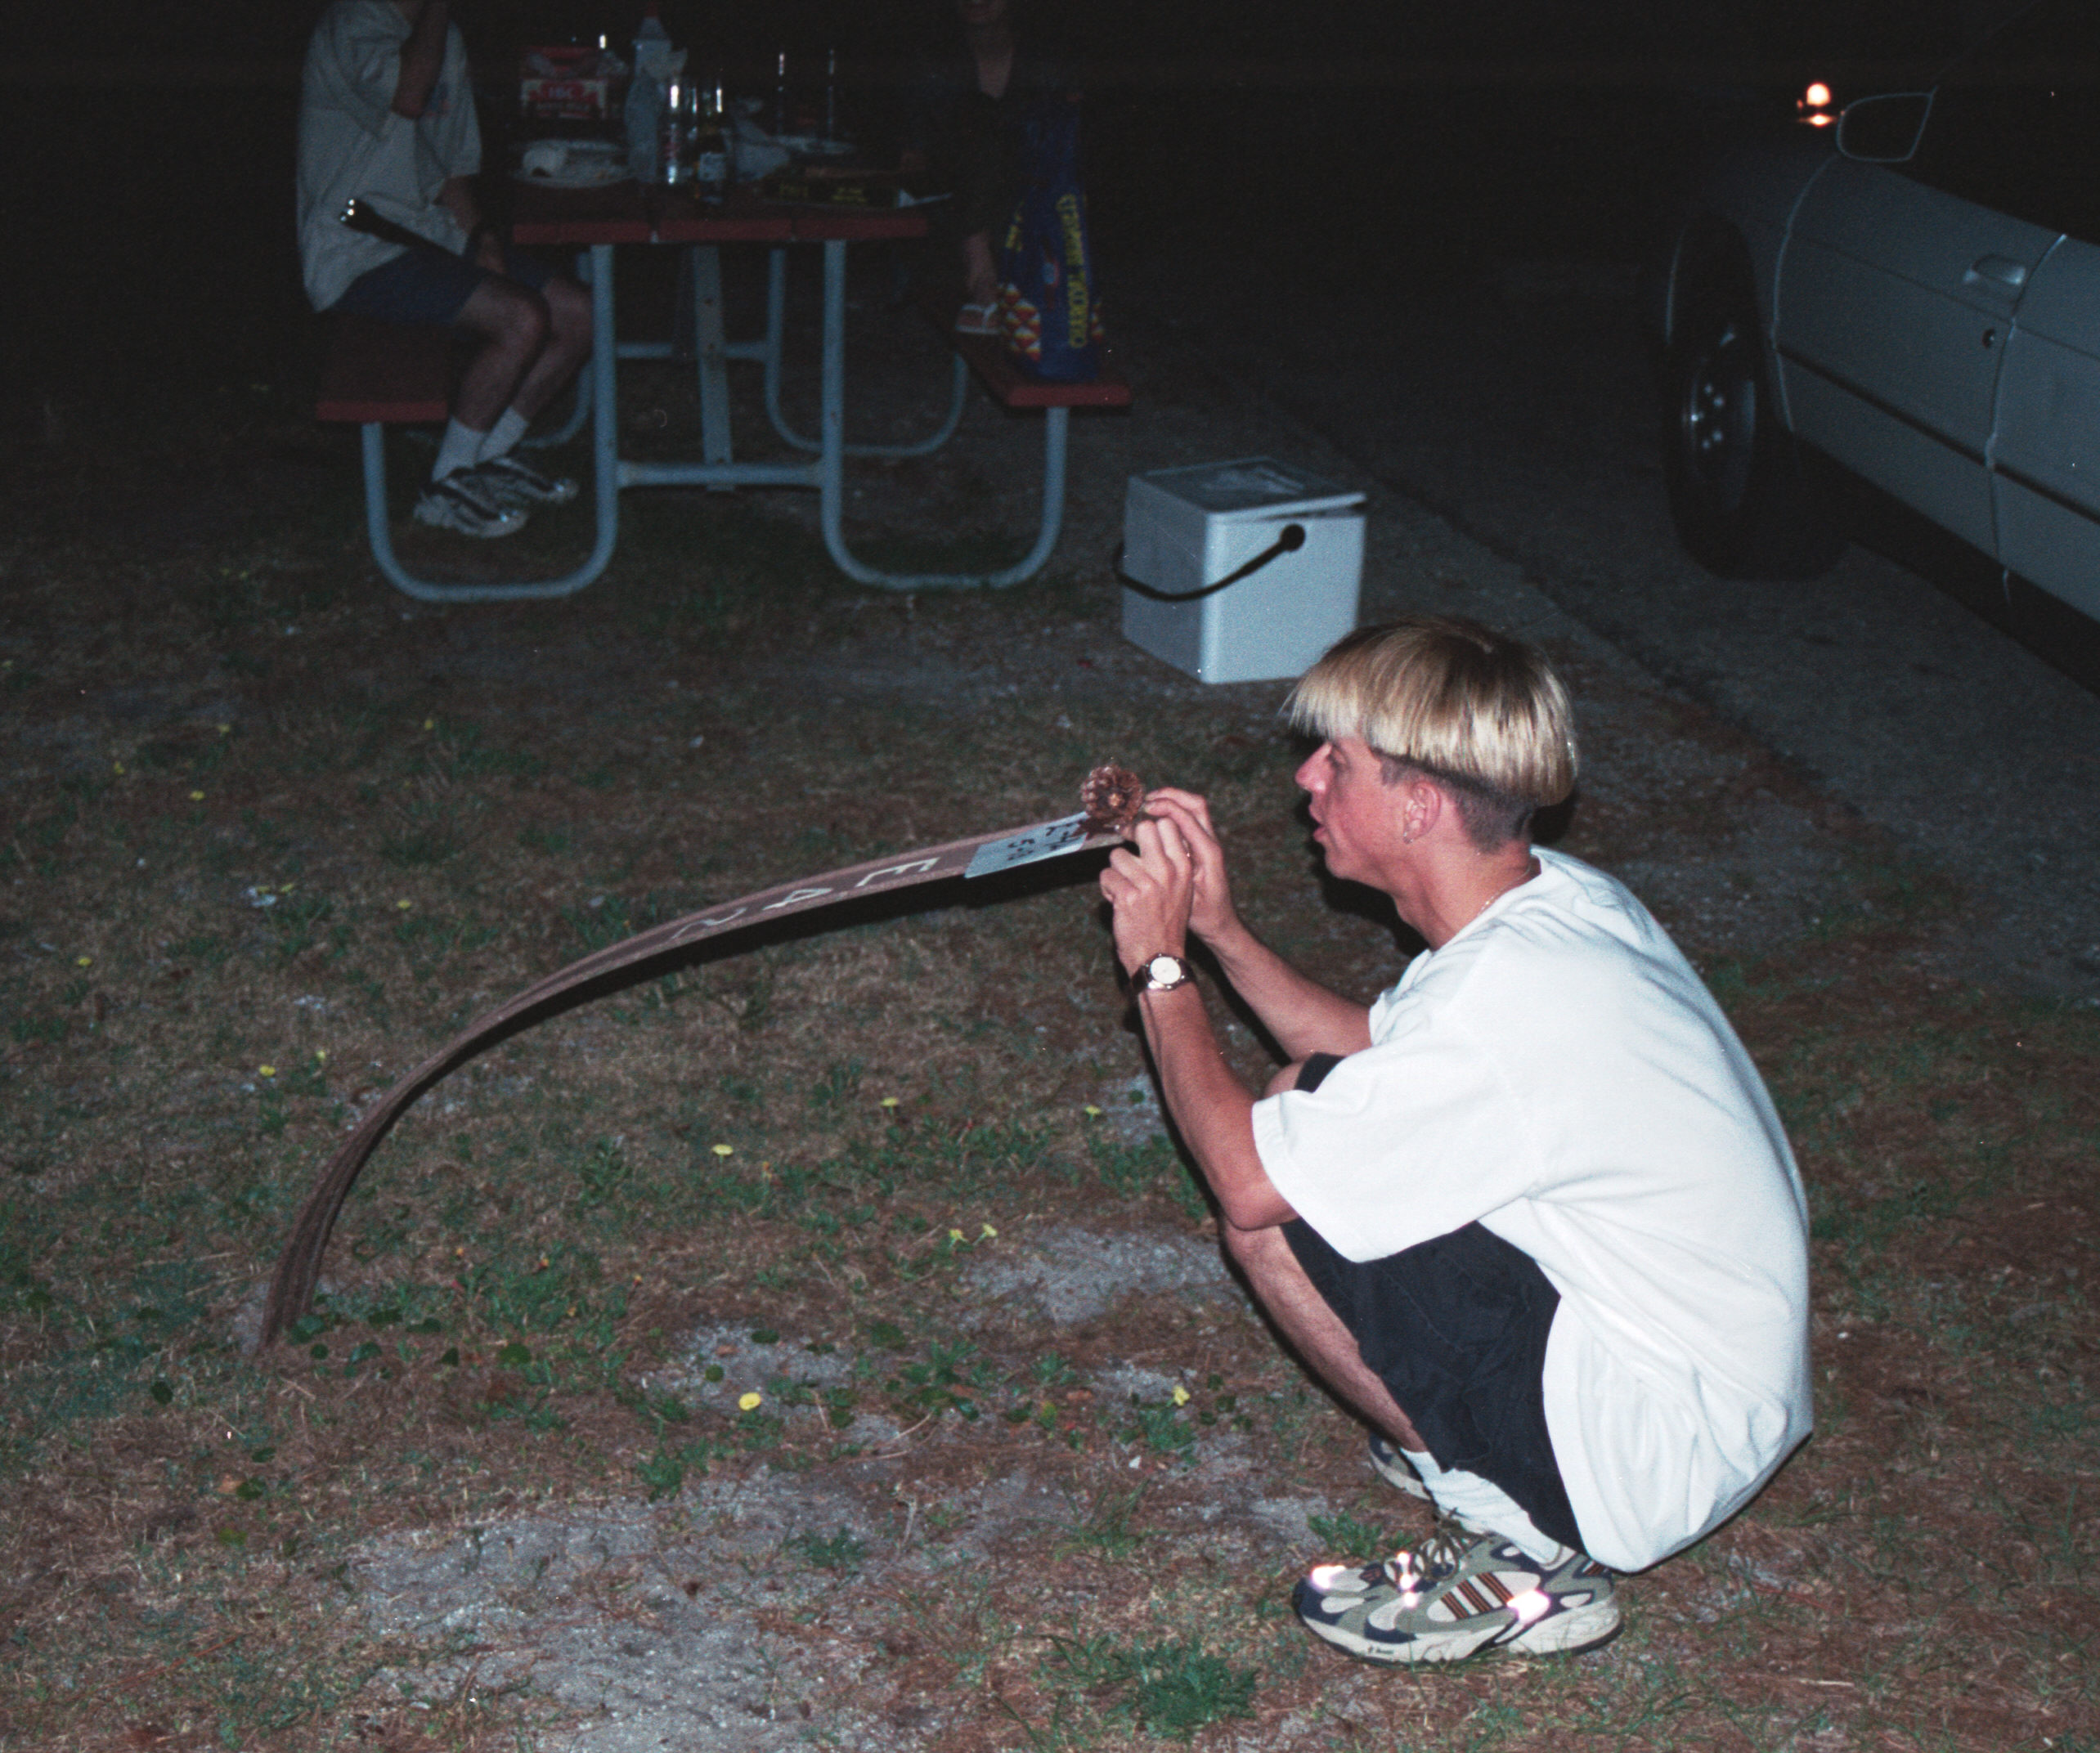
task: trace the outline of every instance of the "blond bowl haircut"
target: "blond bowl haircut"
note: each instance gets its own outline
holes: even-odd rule
[[[1474,844],[1488,849],[1522,835],[1534,810],[1564,800],[1573,790],[1578,765],[1569,696],[1549,661],[1536,648],[1465,619],[1411,617],[1354,631],[1334,645],[1298,683],[1284,709],[1291,727],[1328,741],[1357,736],[1380,756],[1389,784],[1412,769],[1451,790]]]

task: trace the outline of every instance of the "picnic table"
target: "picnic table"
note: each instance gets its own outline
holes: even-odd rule
[[[455,602],[563,597],[585,588],[602,573],[617,544],[620,491],[632,486],[812,486],[819,492],[821,533],[833,562],[856,581],[899,590],[1014,583],[1040,569],[1058,539],[1065,493],[1066,419],[1072,406],[1128,404],[1129,388],[1112,370],[1097,385],[1033,385],[994,357],[998,348],[957,343],[947,412],[928,437],[900,445],[848,444],[845,437],[846,252],[853,243],[911,239],[925,234],[925,216],[914,210],[793,204],[742,197],[722,203],[629,183],[587,191],[518,186],[511,236],[520,245],[575,249],[592,298],[593,355],[577,382],[576,412],[554,442],[590,428],[595,540],[583,564],[563,577],[496,583],[443,584],[411,575],[394,553],[386,509],[383,437],[388,419],[426,419],[446,392],[422,379],[415,393],[398,388],[406,376],[429,377],[430,339],[417,343],[365,327],[339,344],[321,400],[321,418],[356,420],[363,426],[368,532],[377,564],[397,589],[424,600]],[[851,553],[842,532],[846,458],[925,455],[947,442],[959,423],[971,365],[1007,406],[1044,407],[1046,419],[1043,515],[1035,544],[1017,564],[989,574],[898,574],[872,567]],[[619,361],[671,356],[673,343],[617,341],[614,249],[626,244],[686,249],[680,296],[689,298],[701,406],[701,458],[644,461],[619,456],[616,383]],[[780,407],[788,250],[797,244],[822,247],[823,277],[819,433],[810,437],[791,427]],[[729,245],[763,245],[770,249],[766,327],[757,338],[730,339],[722,317],[720,249]],[[748,462],[734,456],[726,366],[739,360],[762,365],[766,413],[779,437],[801,458]],[[391,401],[371,387],[382,382],[398,392]]]

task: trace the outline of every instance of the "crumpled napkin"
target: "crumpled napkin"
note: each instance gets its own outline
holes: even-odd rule
[[[568,155],[567,143],[558,139],[532,142],[525,147],[521,155],[521,168],[526,175],[552,177],[562,175],[568,167]]]

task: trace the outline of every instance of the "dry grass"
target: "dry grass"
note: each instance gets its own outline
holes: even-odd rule
[[[1275,691],[1176,689],[1114,639],[1107,581],[1084,576],[978,601],[868,602],[832,582],[805,537],[732,505],[643,502],[618,578],[566,607],[402,614],[351,548],[347,459],[288,514],[177,557],[86,527],[26,473],[0,631],[11,806],[0,854],[0,1369],[5,1378],[0,1746],[494,1748],[577,1714],[375,1624],[361,1564],[391,1537],[441,1539],[526,1515],[648,1513],[676,1540],[710,1539],[707,1492],[747,1481],[843,1508],[774,1549],[803,1594],[721,1599],[778,1650],[821,1652],[827,1672],[777,1696],[876,1745],[1055,1748],[1170,1743],[1182,1727],[1210,1746],[2006,1748],[2096,1746],[2092,1273],[2099,1017],[1935,984],[1912,952],[1959,918],[1959,899],[1854,832],[1853,908],[1778,959],[1715,975],[1791,1124],[1815,1199],[1819,1434],[1760,1503],[1699,1549],[1633,1585],[1630,1633],[1597,1659],[1416,1675],[1365,1673],[1310,1647],[1282,1609],[1297,1550],[1203,1518],[1248,1491],[1405,1527],[1366,1480],[1357,1429],[1311,1392],[1236,1300],[1159,1293],[1061,1330],[971,1291],[985,1263],[1058,1226],[1170,1240],[1210,1234],[1179,1164],[1124,1144],[1098,1115],[1139,1069],[1087,873],[1053,866],[990,894],[948,893],[670,967],[518,1035],[427,1096],[376,1157],[337,1237],[324,1316],[297,1344],[249,1361],[231,1331],[343,1119],[483,1004],[648,920],[796,873],[1061,809],[1088,765],[1108,755],[1209,791],[1232,834],[1250,914],[1317,971],[1367,996],[1398,965],[1385,929],[1320,897],[1287,805],[1292,750],[1268,728]],[[1613,860],[1698,841],[1737,801],[1724,790],[1577,813],[1564,844]],[[834,1347],[850,1374],[806,1388],[784,1367],[738,1411],[737,1350],[687,1357],[698,1329]],[[1099,1392],[1102,1371],[1135,1365],[1187,1384],[1185,1407]],[[579,1595],[599,1615],[648,1620],[617,1565]],[[1230,1049],[1250,1076],[1268,1061],[1244,1028]],[[662,1386],[716,1356],[725,1383]],[[1746,761],[1742,787],[1788,782]]]

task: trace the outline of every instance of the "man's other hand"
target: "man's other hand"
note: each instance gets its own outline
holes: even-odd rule
[[[1145,805],[1147,814],[1173,825],[1189,854],[1188,868],[1191,881],[1187,926],[1199,938],[1213,945],[1240,926],[1232,902],[1222,845],[1212,823],[1205,798],[1175,787],[1164,787],[1146,793]]]
[[[1180,955],[1186,948],[1195,882],[1193,855],[1182,829],[1171,816],[1141,818],[1133,832],[1138,850],[1115,848],[1100,877],[1101,891],[1114,909],[1113,935],[1119,959],[1127,971],[1133,971],[1146,959],[1162,953]]]
[[[441,74],[446,47],[449,22],[449,0],[422,0],[406,10],[411,29],[400,51],[397,82],[391,107],[397,113],[411,120],[421,119]]]

